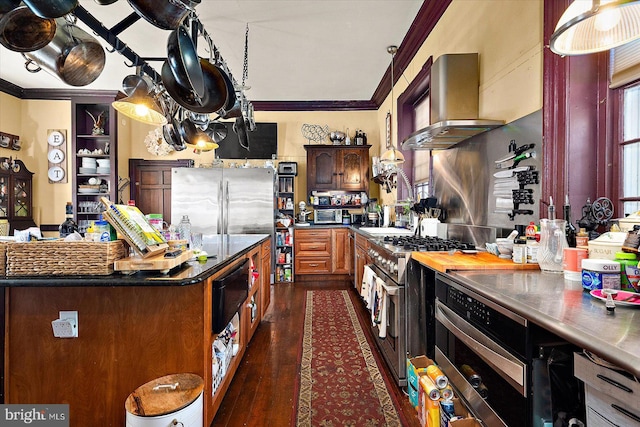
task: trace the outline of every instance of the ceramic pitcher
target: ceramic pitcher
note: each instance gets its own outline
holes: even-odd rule
[[[540,244],[538,252],[538,262],[541,270],[545,271],[562,273],[563,269],[562,265],[564,248],[568,247],[568,245],[565,234],[566,221],[558,219],[551,220],[547,219],[540,219],[541,228],[540,233]]]

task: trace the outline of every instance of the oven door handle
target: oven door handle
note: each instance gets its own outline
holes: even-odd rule
[[[525,364],[467,322],[446,306],[436,298],[436,303],[435,318],[448,330],[467,346],[471,349],[488,364],[503,378],[508,382],[526,398],[526,383],[525,378],[526,368]]]

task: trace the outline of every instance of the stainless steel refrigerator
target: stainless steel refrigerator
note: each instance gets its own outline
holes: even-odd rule
[[[247,234],[270,234],[273,246],[275,201],[275,170],[268,168],[172,168],[171,200],[171,224],[179,224],[184,214],[188,216],[191,223],[192,232],[201,232],[205,237],[218,236],[222,242],[226,237]]]

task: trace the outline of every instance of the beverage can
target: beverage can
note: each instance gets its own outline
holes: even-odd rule
[[[426,372],[438,389],[444,389],[448,384],[448,379],[443,373],[438,366],[434,365],[428,365]]]
[[[439,390],[431,379],[428,375],[424,375],[420,377],[419,382],[426,395],[433,401],[437,401],[440,399],[441,395]]]

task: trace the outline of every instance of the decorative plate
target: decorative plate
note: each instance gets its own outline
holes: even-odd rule
[[[640,293],[636,293],[624,291],[618,291],[614,294],[612,294],[612,298],[616,305],[623,306],[640,307]],[[601,289],[599,289],[590,291],[590,295],[602,301],[606,302],[606,294],[603,294]]]
[[[65,156],[61,149],[55,148],[50,150],[48,154],[48,158],[49,162],[56,164],[58,164],[62,162],[65,158]]]
[[[59,146],[63,143],[65,142],[65,138],[63,134],[61,132],[57,131],[52,131],[48,136],[48,144],[52,146]]]
[[[57,166],[50,168],[48,171],[48,177],[51,181],[56,182],[60,181],[64,178],[65,174],[63,169],[58,166]]]

